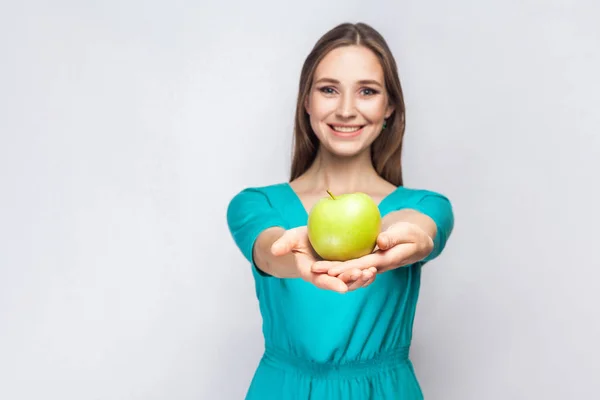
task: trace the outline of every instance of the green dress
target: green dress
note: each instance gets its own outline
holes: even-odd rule
[[[252,249],[256,238],[266,228],[277,226],[289,229],[307,224],[308,213],[288,182],[268,186],[247,188],[236,194],[228,205],[227,222],[234,241],[252,268],[256,292],[263,321],[263,331],[265,350],[246,395],[246,400],[288,400],[298,399],[325,400],[372,399],[381,400],[422,399],[423,395],[409,358],[413,323],[419,291],[421,270],[424,263],[438,256],[443,249],[453,228],[454,220],[451,203],[445,196],[435,192],[399,187],[380,202],[379,207],[382,217],[391,212],[405,208],[414,209],[430,216],[437,224],[438,232],[434,240],[434,249],[428,257],[418,263],[389,271],[378,276],[370,286],[343,294],[320,289],[301,279],[282,279],[270,276],[259,270],[253,262]]]

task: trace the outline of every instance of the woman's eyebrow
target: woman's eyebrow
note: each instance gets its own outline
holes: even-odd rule
[[[373,85],[382,86],[382,85],[379,81],[371,79],[365,79],[363,80],[359,80],[358,83],[362,85]],[[332,78],[326,77],[317,80],[315,83],[321,83],[326,82],[336,84],[340,84],[340,81]]]

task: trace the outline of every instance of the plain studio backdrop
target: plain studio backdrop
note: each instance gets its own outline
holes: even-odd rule
[[[0,14],[0,394],[2,400],[142,400],[243,399],[263,349],[261,322],[250,269],[230,238],[224,214],[230,198],[242,188],[287,180],[294,108],[301,65],[319,35],[341,22],[366,21],[382,32],[396,56],[408,106],[404,170],[406,186],[441,191],[455,204],[456,228],[444,254],[425,268],[411,354],[426,399],[453,400],[540,399],[587,399],[600,397],[599,234],[600,109],[600,6],[595,1],[330,1],[264,2],[136,1],[35,1],[2,3]]]

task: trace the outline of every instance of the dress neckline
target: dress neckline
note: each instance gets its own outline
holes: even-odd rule
[[[288,181],[283,184],[288,191],[291,199],[303,212],[303,216],[307,218],[311,210],[307,210],[299,196]],[[384,216],[383,208],[387,202],[393,194],[400,190],[401,186],[399,186],[391,192],[384,197],[377,205],[377,206],[382,217]]]

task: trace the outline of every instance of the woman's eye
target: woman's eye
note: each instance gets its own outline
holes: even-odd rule
[[[373,95],[377,93],[375,90],[369,88],[365,88],[364,90],[363,88],[363,94],[369,96]]]
[[[333,94],[334,92],[333,88],[329,87],[324,87],[320,89],[320,91],[326,94]]]

